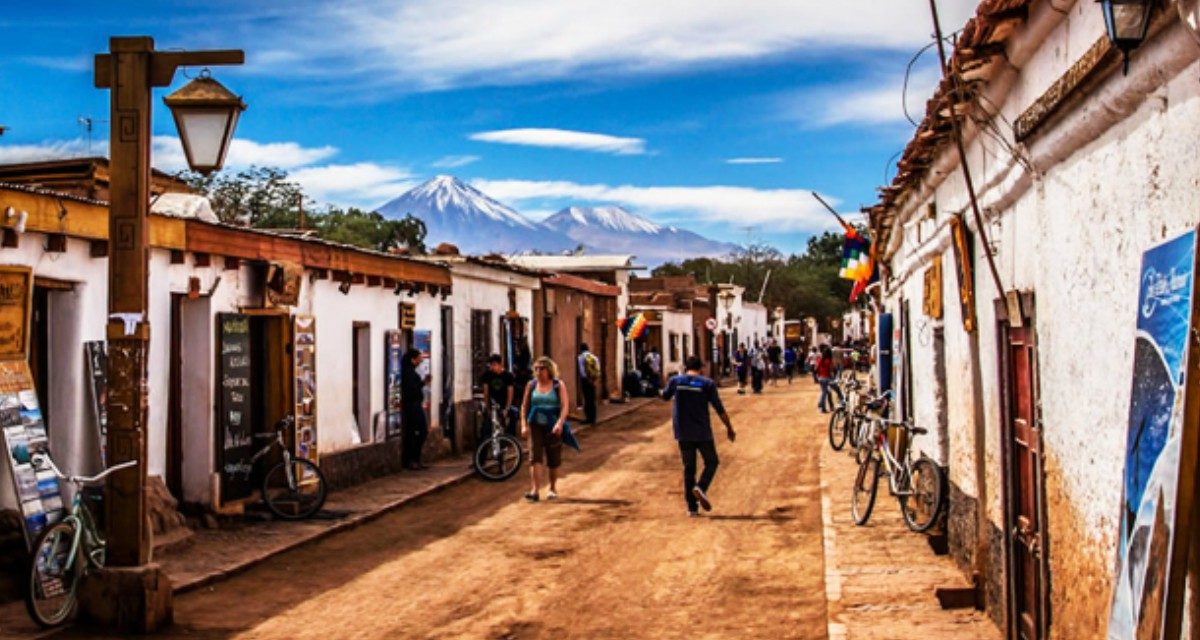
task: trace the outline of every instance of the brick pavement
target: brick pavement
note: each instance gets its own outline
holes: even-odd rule
[[[967,580],[948,556],[939,557],[933,554],[924,535],[910,532],[901,518],[896,500],[887,494],[886,479],[882,478],[874,511],[866,527],[855,526],[850,513],[850,495],[857,468],[854,460],[844,452],[833,452],[826,441],[822,445],[820,458],[822,506],[824,528],[829,640],[939,640],[998,640],[1002,635],[986,615],[973,609],[942,610],[933,594],[937,587],[968,587]]]

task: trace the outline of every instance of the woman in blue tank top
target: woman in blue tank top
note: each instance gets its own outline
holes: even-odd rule
[[[557,365],[549,357],[541,357],[533,365],[534,378],[525,389],[521,415],[521,432],[523,437],[528,437],[531,454],[531,490],[524,495],[527,501],[538,502],[540,495],[540,487],[545,481],[545,468],[549,469],[549,488],[547,499],[556,499],[557,470],[561,463],[562,436],[570,405],[567,390],[558,378]]]

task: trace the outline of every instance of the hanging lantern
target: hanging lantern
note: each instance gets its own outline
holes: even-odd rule
[[[193,170],[205,175],[222,168],[240,113],[247,107],[241,99],[205,72],[165,98],[164,103],[171,109],[189,166]]]

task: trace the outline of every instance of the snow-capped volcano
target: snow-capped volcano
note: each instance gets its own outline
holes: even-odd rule
[[[535,249],[541,251],[561,251],[573,248],[577,244],[556,231],[530,220],[511,208],[491,198],[474,187],[452,176],[435,177],[376,209],[386,217],[398,219],[410,214],[423,220],[427,228],[426,245],[433,246],[441,242],[453,242],[464,254],[513,253]]]
[[[690,231],[671,226],[662,226],[617,206],[597,207],[569,207],[554,214],[545,220],[543,224],[564,234],[575,242],[595,252],[630,254],[636,255],[641,263],[653,266],[669,261],[678,261],[695,257],[723,257],[740,248],[735,244],[711,240]]]

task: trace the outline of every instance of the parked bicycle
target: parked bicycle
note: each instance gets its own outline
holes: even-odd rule
[[[103,568],[106,557],[106,541],[100,532],[94,516],[82,502],[83,486],[97,484],[113,473],[136,465],[137,461],[130,461],[113,466],[94,476],[68,476],[62,473],[48,456],[37,454],[31,457],[32,466],[39,471],[49,470],[60,479],[77,486],[70,509],[64,518],[42,530],[34,541],[26,600],[27,612],[37,624],[45,628],[61,625],[71,617],[78,603],[76,594],[80,579],[88,570]]]
[[[925,434],[928,430],[915,426],[908,420],[892,420],[875,416],[867,418],[872,428],[865,445],[866,455],[862,457],[854,484],[851,505],[852,515],[856,525],[865,525],[870,517],[877,497],[879,476],[887,476],[889,493],[897,499],[904,522],[914,532],[927,532],[937,521],[944,504],[943,487],[940,469],[928,457],[912,461],[910,443],[912,436]]]
[[[308,459],[294,457],[285,441],[285,433],[289,431],[294,419],[291,415],[277,422],[274,434],[254,434],[255,438],[272,440],[250,458],[246,468],[253,469],[255,462],[278,448],[283,459],[265,474],[262,481],[262,499],[267,508],[276,516],[285,520],[299,520],[311,517],[321,509],[327,497],[327,483],[319,467]]]
[[[487,415],[490,419],[491,433],[489,437],[481,442],[477,448],[473,460],[475,470],[484,480],[495,482],[507,480],[517,473],[523,462],[524,452],[519,440],[505,431],[506,417],[497,402],[488,402]]]
[[[829,442],[834,451],[841,451],[849,438],[852,446],[856,446],[856,436],[854,428],[863,413],[862,392],[863,384],[852,374],[847,377],[835,379],[834,383],[840,391],[839,395],[841,401],[831,414],[828,429]]]

